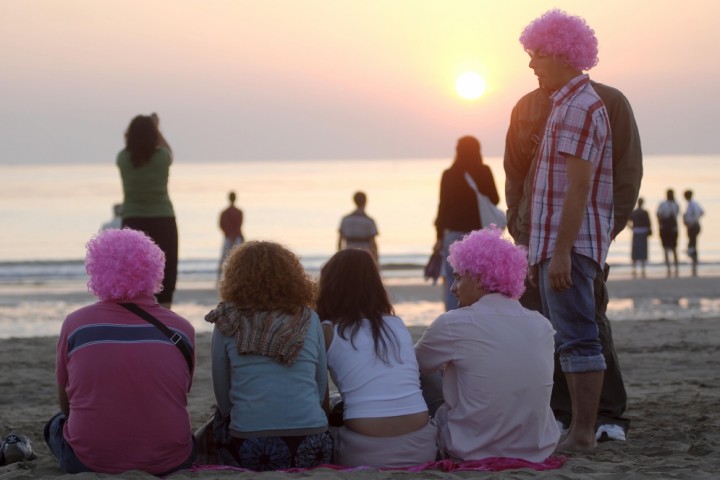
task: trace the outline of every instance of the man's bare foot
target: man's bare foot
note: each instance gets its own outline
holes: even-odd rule
[[[593,435],[590,442],[585,439],[578,439],[574,436],[571,437],[569,434],[562,437],[556,449],[559,452],[589,452],[595,449],[597,445],[597,443]]]

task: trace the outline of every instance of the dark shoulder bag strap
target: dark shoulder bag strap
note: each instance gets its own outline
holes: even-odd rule
[[[157,328],[180,350],[186,361],[191,375],[193,374],[193,365],[192,354],[190,348],[179,333],[173,331],[156,318],[141,308],[137,304],[131,303],[117,303],[119,305],[140,317]]]

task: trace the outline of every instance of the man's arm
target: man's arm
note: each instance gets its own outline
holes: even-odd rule
[[[643,174],[642,152],[639,132],[631,106],[626,97],[619,90],[600,84],[592,84],[594,88],[605,104],[610,120],[611,125],[613,168],[614,231],[612,236],[616,236],[626,227],[628,219],[636,204]]]
[[[231,381],[228,364],[223,345],[222,338],[223,335],[215,328],[212,339],[211,356],[211,369],[213,389],[215,396],[217,406],[223,415],[229,415],[232,405],[230,398]]]
[[[441,316],[433,322],[416,344],[414,348],[419,367],[420,372],[426,374],[434,373],[440,369],[452,359],[455,343],[448,333]]]
[[[551,109],[551,104],[549,96],[539,88],[520,98],[513,109],[507,134],[504,159],[503,164],[506,176],[505,195],[507,206],[508,230],[516,243],[525,245],[529,244],[530,214],[530,198],[532,194],[532,185],[536,162],[536,153],[544,133],[547,119]]]
[[[60,409],[65,416],[69,417],[70,412],[69,405],[69,401],[65,387],[66,386],[58,385],[58,400]]]
[[[506,177],[505,186],[505,196],[507,207],[507,223],[508,231],[517,243],[519,239],[520,233],[518,229],[518,208],[524,192],[524,182],[529,170],[530,160],[523,154],[520,139],[518,115],[518,106],[516,105],[513,109],[510,122],[506,136],[504,159],[503,165]]]
[[[553,289],[557,291],[562,291],[572,286],[571,271],[571,251],[583,221],[587,200],[591,185],[593,163],[574,156],[566,155],[568,187],[562,210],[559,228],[555,244],[555,248],[548,269],[549,280]]]

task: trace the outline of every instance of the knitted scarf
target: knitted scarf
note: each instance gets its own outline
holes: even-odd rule
[[[285,366],[291,366],[296,360],[304,344],[304,340],[310,324],[311,309],[305,308],[297,314],[292,316],[282,312],[264,311],[252,311],[241,309],[232,303],[222,302],[205,316],[205,320],[216,325],[217,329],[226,336],[235,338],[237,343],[237,350],[239,355],[251,354],[267,356]]]

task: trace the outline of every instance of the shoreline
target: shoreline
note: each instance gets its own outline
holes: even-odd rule
[[[671,278],[618,279],[611,276],[608,286],[610,299],[607,315],[614,324],[629,321],[644,321],[660,319],[679,319],[720,318],[720,299],[716,286],[720,284],[720,277],[711,276]],[[98,300],[86,291],[83,282],[57,282],[50,284],[15,285],[0,284],[0,338],[23,338],[55,335],[67,314],[83,306],[94,303]],[[436,285],[417,277],[392,277],[385,280],[388,295],[398,315],[409,326],[426,327],[444,311],[441,282]],[[199,333],[211,331],[211,326],[203,320],[206,313],[217,305],[219,298],[213,281],[185,281],[179,282],[172,309],[190,321]]]

